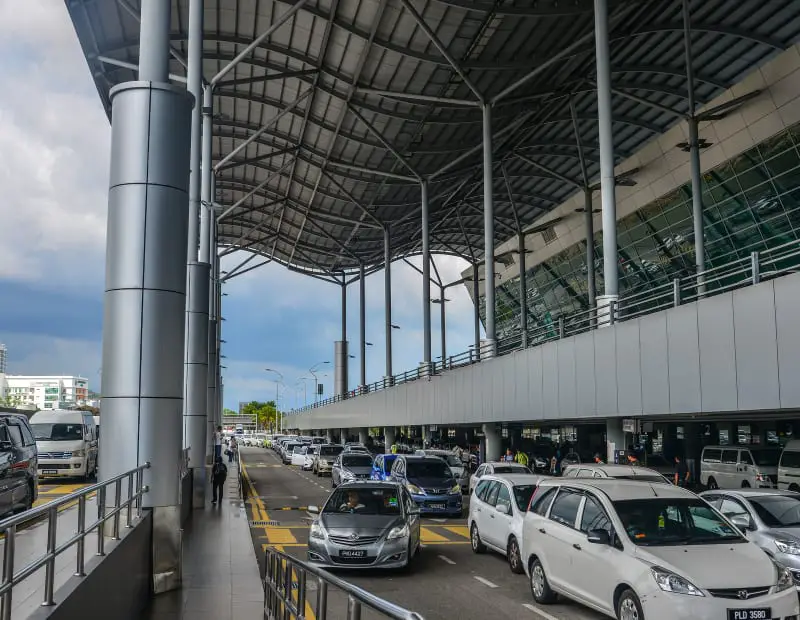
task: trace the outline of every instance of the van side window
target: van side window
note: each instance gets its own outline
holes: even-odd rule
[[[721,461],[721,450],[717,449],[706,449],[703,453],[702,458],[703,462],[707,462],[718,463]]]
[[[25,446],[30,446],[35,445],[35,440],[32,433],[30,429],[27,425],[23,424],[21,428]]]
[[[23,441],[22,434],[18,424],[10,423],[8,425],[8,430],[13,444],[18,447],[23,447]]]
[[[751,453],[745,449],[740,452],[740,464],[752,465],[754,464]]]
[[[585,533],[597,529],[601,529],[611,533],[613,529],[611,522],[603,507],[597,499],[587,494],[581,521],[580,530]]]
[[[10,441],[10,439],[6,425],[4,423],[0,423],[0,441],[6,441],[6,442]]]
[[[736,464],[738,460],[737,450],[729,450],[725,449],[722,454],[722,463],[727,464]]]
[[[780,467],[795,468],[800,468],[800,451],[792,451],[784,450],[781,457],[780,462]]]

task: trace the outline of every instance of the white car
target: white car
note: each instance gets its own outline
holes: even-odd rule
[[[610,478],[636,480],[672,484],[672,482],[656,470],[645,467],[620,464],[603,464],[599,463],[593,464],[588,463],[586,464],[569,465],[562,471],[562,477],[567,478]]]
[[[547,479],[541,480],[524,520],[522,555],[534,600],[539,604],[549,604],[559,594],[620,620],[670,620],[690,618],[694,620],[745,620],[794,618],[800,615],[800,605],[790,572],[777,564],[708,503],[688,490],[664,484],[607,478]]]
[[[524,474],[485,475],[479,482],[475,492],[471,499],[468,520],[472,550],[476,553],[483,553],[487,548],[506,556],[512,572],[519,574],[525,572],[521,557],[522,537],[524,516],[541,476]]]
[[[493,462],[485,463],[479,466],[474,474],[471,475],[469,481],[469,494],[473,493],[478,482],[484,475],[501,474],[532,474],[532,472],[528,467],[515,462],[508,462],[502,461],[500,462]]]
[[[305,453],[303,462],[300,469],[304,470],[311,471],[313,467],[315,457],[319,453],[320,449],[320,445],[315,445],[313,444],[308,446]]]
[[[293,449],[291,456],[291,465],[303,467],[307,451],[307,445],[296,445]]]

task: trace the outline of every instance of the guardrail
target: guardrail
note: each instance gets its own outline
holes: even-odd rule
[[[394,620],[425,620],[422,616],[389,602],[343,580],[322,569],[310,565],[268,546],[266,553],[264,588],[265,599],[264,620],[307,620],[306,607],[310,607],[316,620],[327,620],[330,609],[329,587],[335,588],[347,596],[347,620],[361,620],[362,610],[365,607],[385,617]],[[308,599],[309,575],[315,579],[316,596],[313,606]]]
[[[501,335],[494,346],[490,343],[483,343],[480,347],[444,359],[440,357],[428,366],[424,364],[417,368],[359,388],[347,394],[332,397],[286,413],[299,413],[410,381],[431,377],[448,370],[473,364],[498,356],[629,320],[740,288],[757,284],[761,281],[800,271],[800,241],[792,241],[761,252],[752,252],[749,256],[682,278],[622,297],[604,306],[590,307],[581,311],[561,316],[523,332],[517,331]]]
[[[97,556],[105,556],[105,540],[104,529],[107,521],[112,520],[112,539],[119,540],[121,513],[126,512],[126,528],[131,528],[133,521],[133,510],[135,505],[137,520],[142,516],[142,497],[147,488],[142,483],[142,472],[151,466],[147,463],[105,481],[89,486],[25,512],[0,521],[0,533],[5,535],[2,569],[2,579],[0,583],[0,620],[11,620],[13,588],[43,567],[45,571],[43,606],[55,605],[54,596],[55,562],[57,557],[72,546],[77,546],[77,552],[75,576],[85,577],[85,547],[87,535],[97,530]],[[15,573],[15,541],[19,525],[46,517],[47,527],[47,546],[46,553]],[[57,526],[59,509],[77,501],[78,508],[78,532],[61,544],[57,545]],[[97,519],[87,526],[86,521],[86,503],[89,496],[97,492]],[[113,485],[114,507],[106,513],[107,489]],[[122,482],[127,480],[127,499],[122,499]]]

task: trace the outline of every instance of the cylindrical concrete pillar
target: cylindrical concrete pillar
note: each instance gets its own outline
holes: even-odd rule
[[[340,429],[340,442],[343,446],[347,441],[348,433],[348,429],[344,428]]]
[[[364,445],[367,445],[369,439],[368,428],[364,427],[359,428],[358,434],[359,442]]]
[[[485,462],[499,461],[502,453],[502,443],[500,434],[494,424],[483,424],[482,428],[485,438]]]
[[[325,433],[326,433],[327,442],[330,444],[333,444],[335,440],[334,434],[334,430],[332,429],[327,429]]]
[[[348,342],[344,341],[336,341],[334,355],[334,396],[345,397],[348,389],[348,368],[349,364],[348,349]]]
[[[385,449],[387,453],[391,450],[391,446],[396,443],[396,430],[393,426],[391,427],[385,427],[384,431]]]

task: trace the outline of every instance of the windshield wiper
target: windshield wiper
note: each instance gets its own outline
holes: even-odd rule
[[[691,538],[687,540],[685,544],[713,544],[733,542],[742,542],[746,540],[739,535],[725,535],[727,536],[701,537]]]

